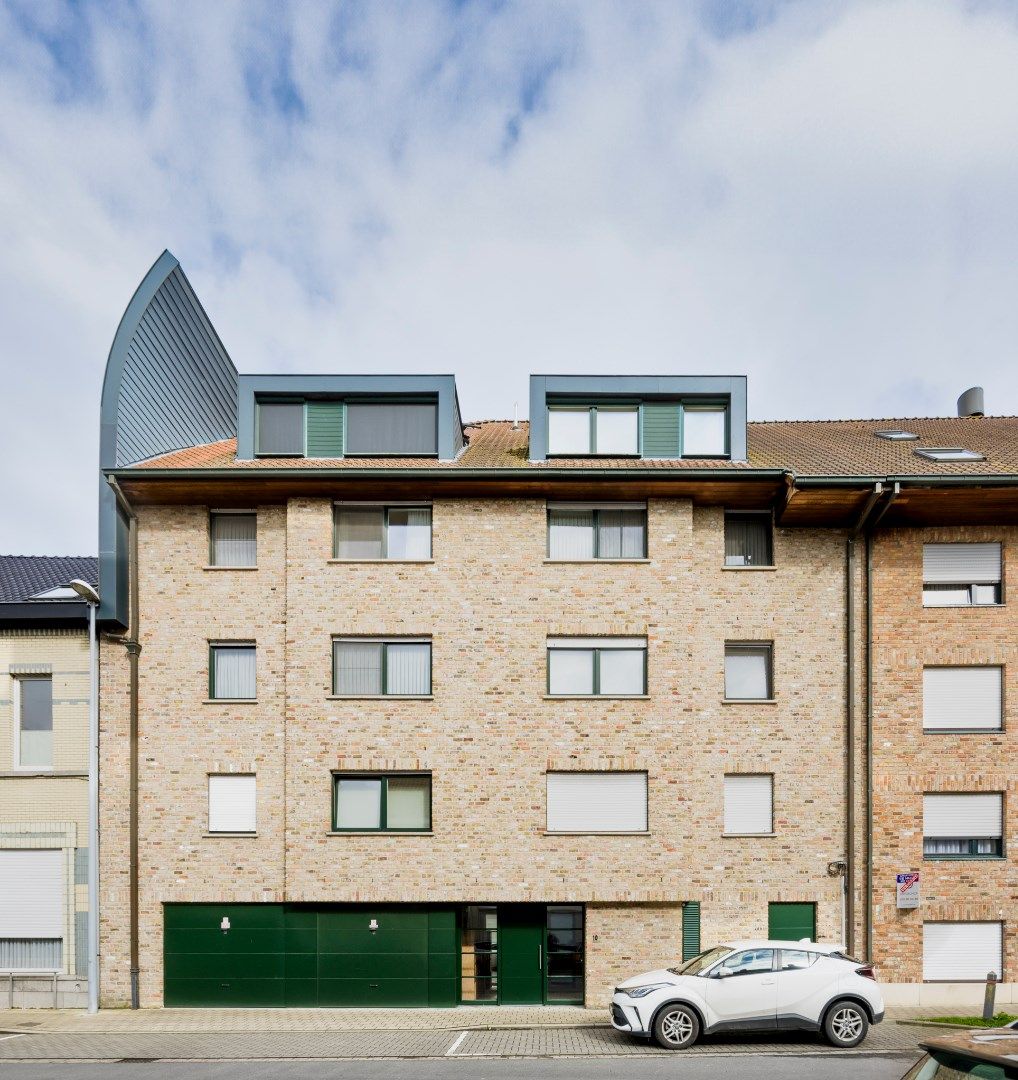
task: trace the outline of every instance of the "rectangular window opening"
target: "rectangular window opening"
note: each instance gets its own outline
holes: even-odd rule
[[[648,827],[648,780],[646,772],[547,772],[547,828],[549,832],[646,832]]]
[[[53,768],[53,685],[51,676],[18,676],[15,681],[17,700],[17,732],[16,765],[22,768]]]
[[[348,504],[339,504],[335,507],[334,558],[342,559],[372,561],[376,560],[425,561],[432,557],[432,508],[428,506],[364,506]]]
[[[647,639],[636,638],[548,638],[547,650],[548,694],[554,696],[645,696],[647,692]]]
[[[773,700],[773,648],[771,643],[748,643],[727,642],[725,648],[725,698],[730,701]]]
[[[725,566],[749,566],[756,567],[773,565],[772,529],[771,516],[769,512],[726,512],[724,520],[725,532]]]
[[[387,831],[392,832],[431,831],[431,774],[334,774],[334,830],[339,831]]]
[[[612,560],[644,559],[647,552],[647,506],[638,504],[606,505],[549,503],[547,511],[548,519],[548,559],[570,561],[599,559]]]
[[[257,514],[253,512],[214,511],[210,515],[210,565],[224,567],[252,567],[256,565],[257,557]]]
[[[773,833],[773,776],[769,774],[729,774],[724,776],[724,833],[730,835],[764,835]]]
[[[365,697],[390,696],[425,697],[431,695],[431,665],[432,649],[430,641],[419,639],[394,639],[390,640],[349,638],[333,640],[333,693],[338,696]]]
[[[256,647],[252,644],[214,643],[210,645],[210,698],[216,700],[254,700],[256,696]]]

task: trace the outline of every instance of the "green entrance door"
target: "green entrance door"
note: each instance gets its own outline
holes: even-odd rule
[[[798,941],[804,938],[815,941],[816,925],[816,907],[814,903],[777,903],[769,903],[768,914],[768,935],[769,939]]]
[[[546,907],[538,904],[509,904],[498,906],[498,974],[500,990],[499,999],[502,1004],[542,1004],[544,1000],[544,980],[546,957]]]

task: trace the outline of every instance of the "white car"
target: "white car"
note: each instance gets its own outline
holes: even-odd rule
[[[835,1047],[848,1048],[861,1044],[870,1026],[883,1020],[884,1005],[872,966],[847,957],[838,946],[807,941],[745,940],[712,948],[674,968],[655,970],[628,980],[617,987],[610,1006],[612,1024],[617,1030],[648,1038],[667,1049],[683,1049],[692,1045],[701,1034],[728,1031],[803,1029],[822,1032]]]

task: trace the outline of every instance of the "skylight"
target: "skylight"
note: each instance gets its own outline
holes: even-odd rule
[[[918,439],[918,435],[902,429],[887,429],[885,430],[879,430],[874,433],[877,437],[891,441],[905,441]]]
[[[972,461],[985,460],[984,455],[971,450],[955,447],[924,447],[915,449],[916,454],[934,461]]]
[[[37,600],[52,600],[75,599],[79,598],[78,594],[68,586],[57,586],[33,595],[30,599]]]

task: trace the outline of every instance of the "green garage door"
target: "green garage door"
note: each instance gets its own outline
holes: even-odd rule
[[[798,941],[804,938],[815,940],[816,926],[816,908],[814,903],[770,903],[768,911],[768,935],[769,939]]]
[[[330,905],[228,904],[166,904],[164,913],[165,1006],[441,1006],[457,1004],[458,974],[458,935],[455,909],[411,906],[373,907]]]

